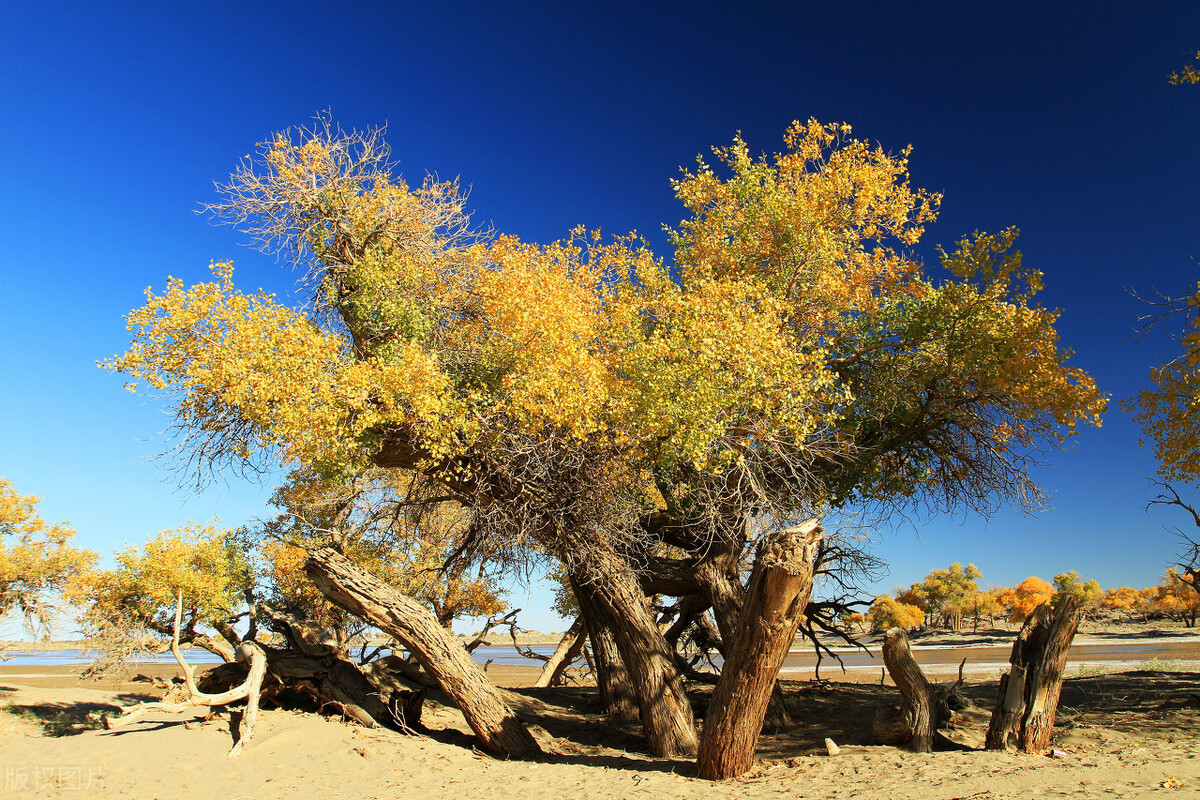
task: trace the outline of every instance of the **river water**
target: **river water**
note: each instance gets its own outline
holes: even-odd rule
[[[1179,662],[1180,667],[1200,670],[1200,637],[1173,637],[1156,640],[1143,639],[1130,642],[1079,639],[1071,648],[1068,664],[1076,668],[1115,667],[1132,668],[1144,662],[1161,661]],[[1012,645],[913,645],[914,659],[931,675],[955,673],[961,660],[967,658],[966,671],[974,674],[985,673],[997,674],[1007,666]],[[7,667],[62,666],[78,666],[91,662],[93,655],[85,650],[48,650],[26,651],[15,650],[4,653],[9,660],[2,662]],[[826,655],[821,663],[821,677],[837,678],[843,666],[847,673],[877,672],[884,667],[878,649],[874,646],[869,652],[848,648],[836,648],[843,664]],[[538,666],[541,662],[528,659],[517,653],[510,644],[478,647],[472,655],[476,663],[503,666]],[[788,656],[781,672],[784,677],[799,679],[813,676],[818,659],[810,648],[793,650]],[[217,657],[201,649],[186,649],[183,654],[190,663],[199,664],[220,663]],[[529,649],[542,655],[551,655],[555,645],[533,645]],[[173,664],[173,657],[168,653],[143,663]]]

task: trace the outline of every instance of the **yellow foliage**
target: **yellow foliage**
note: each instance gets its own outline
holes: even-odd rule
[[[1051,601],[1055,591],[1053,585],[1035,576],[1031,576],[1024,581],[1011,589],[1003,589],[998,598],[1001,605],[1008,609],[1010,621],[1015,622],[1023,622],[1038,606]]]
[[[1185,302],[1190,315],[1185,332],[1180,341],[1180,354],[1171,361],[1151,369],[1150,376],[1152,387],[1140,391],[1135,399],[1121,402],[1122,409],[1134,413],[1134,419],[1141,424],[1145,439],[1153,442],[1155,455],[1159,463],[1159,473],[1166,481],[1200,482],[1200,361],[1200,317],[1195,313],[1200,307],[1200,283],[1196,290]]]
[[[1179,71],[1171,73],[1168,77],[1168,81],[1173,85],[1192,85],[1200,83],[1200,71],[1197,71],[1191,64],[1185,64]],[[1200,59],[1200,51],[1195,56],[1196,59]]]
[[[1100,600],[1100,607],[1123,611],[1130,611],[1140,599],[1139,591],[1131,587],[1122,587],[1120,588],[1110,588],[1106,590]]]
[[[895,626],[908,630],[922,625],[925,620],[925,612],[921,607],[898,601],[887,595],[881,595],[875,599],[866,616],[872,631],[883,631]]]
[[[177,594],[182,592],[185,611],[198,624],[226,623],[235,613],[248,579],[248,565],[230,540],[230,532],[214,523],[203,524],[189,523],[178,528],[159,531],[140,546],[130,546],[116,553],[116,569],[94,571],[72,589],[72,600],[91,605],[102,611],[123,612],[161,632],[170,630]]]
[[[268,245],[297,253],[316,292],[305,313],[234,288],[229,264],[215,264],[216,281],[187,288],[175,280],[128,317],[134,343],[105,366],[173,396],[179,421],[204,462],[244,461],[265,450],[291,463],[350,475],[370,461],[384,441],[400,441],[416,455],[405,466],[482,464],[515,438],[570,448],[585,442],[621,453],[620,490],[639,492],[647,470],[720,473],[786,449],[789,459],[812,448],[848,451],[825,489],[794,493],[793,503],[840,502],[852,497],[902,498],[974,481],[969,496],[1025,497],[1027,486],[1004,487],[1005,476],[1024,473],[1016,449],[1070,437],[1078,423],[1097,423],[1105,402],[1086,373],[1065,366],[1070,352],[1058,349],[1054,314],[1029,304],[1041,281],[1011,250],[1016,231],[967,238],[945,261],[954,278],[937,284],[905,253],[935,216],[940,196],[909,187],[906,150],[895,156],[850,137],[850,127],[811,121],[788,128],[785,153],[755,160],[742,139],[716,151],[728,179],[704,162],[675,182],[675,192],[690,214],[674,233],[676,268],[669,269],[632,236],[602,244],[600,234],[577,230],[561,241],[539,246],[503,234],[488,240],[471,237],[457,185],[428,180],[416,189],[389,175],[370,145],[356,162],[350,143],[324,130],[295,141],[284,133],[264,144],[262,161],[235,174],[226,211],[234,221],[266,220],[250,231]],[[926,424],[954,441],[926,441],[889,431]]]
[[[35,624],[45,626],[49,623],[48,595],[68,589],[70,582],[90,569],[97,561],[95,552],[70,546],[76,532],[64,522],[51,524],[44,521],[37,511],[38,498],[17,493],[10,481],[0,476],[0,621],[14,610],[21,612],[31,632]]]
[[[1144,609],[1150,613],[1164,614],[1174,619],[1183,619],[1191,628],[1200,614],[1200,590],[1182,575],[1176,567],[1171,567],[1164,573],[1162,582],[1157,587],[1148,587]]]

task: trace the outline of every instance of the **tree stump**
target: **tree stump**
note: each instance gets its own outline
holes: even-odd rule
[[[814,559],[823,529],[814,519],[798,527],[781,531],[762,542],[752,570],[735,641],[729,647],[720,678],[711,698],[700,742],[698,761],[698,775],[711,780],[739,776],[752,766],[756,747],[778,672],[794,639],[811,595]]]
[[[894,627],[886,632],[882,650],[884,662],[889,674],[900,691],[903,699],[900,717],[895,721],[902,741],[905,735],[910,748],[915,752],[931,752],[933,748],[934,733],[948,715],[943,708],[944,704],[936,689],[928,680],[913,657],[906,633],[900,627]]]
[[[1004,750],[1012,746],[1023,752],[1033,754],[1046,750],[1049,745],[1065,672],[1066,659],[1081,616],[1081,603],[1078,598],[1066,597],[1051,609],[1050,604],[1041,604],[1026,621],[1013,646],[1010,672],[1001,679],[997,702],[991,717],[986,743],[988,750]]]

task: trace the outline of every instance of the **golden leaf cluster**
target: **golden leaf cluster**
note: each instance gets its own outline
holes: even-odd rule
[[[864,453],[841,495],[903,495],[964,481],[1004,480],[1004,465],[976,476],[971,467],[1041,442],[1061,443],[1082,423],[1097,423],[1105,404],[1088,375],[1069,366],[1054,329],[1057,314],[1030,305],[1041,278],[1010,252],[1016,231],[967,239],[944,261],[952,276],[937,282],[906,252],[935,216],[941,197],[909,186],[907,149],[896,156],[851,137],[850,127],[811,121],[788,128],[783,154],[755,159],[740,138],[673,184],[689,215],[673,233],[676,266],[668,267],[633,236],[604,243],[599,233],[580,230],[548,246],[471,233],[458,184],[428,180],[415,189],[388,174],[370,137],[349,141],[319,130],[298,142],[283,134],[264,145],[262,160],[235,173],[226,213],[258,236],[305,262],[314,296],[304,312],[235,288],[228,263],[214,265],[216,281],[186,288],[176,279],[128,317],[134,343],[105,366],[173,396],[180,424],[202,455],[239,461],[268,450],[295,464],[353,471],[370,461],[384,440],[401,437],[429,463],[488,453],[499,429],[529,441],[591,442],[621,449],[634,477],[684,466],[720,474],[783,443],[794,453],[830,441]],[[904,446],[880,432],[885,426],[918,427],[929,418],[946,431],[966,430],[974,440]]]
[[[131,545],[114,555],[118,566],[110,570],[95,570],[82,577],[72,588],[70,598],[99,612],[122,612],[145,624],[157,622],[160,630],[170,630],[177,594],[182,593],[189,626],[228,623],[242,603],[242,591],[249,577],[247,561],[230,538],[231,532],[214,523],[190,523],[177,528],[160,531],[140,546]]]
[[[95,552],[71,546],[75,533],[65,522],[47,523],[37,511],[38,498],[18,493],[7,479],[0,477],[0,621],[13,611],[20,612],[31,631],[37,625],[46,626],[49,621],[49,596],[67,590],[74,579],[89,570],[97,560]]]

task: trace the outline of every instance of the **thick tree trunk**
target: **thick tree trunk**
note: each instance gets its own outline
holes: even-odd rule
[[[420,661],[424,668],[459,707],[485,750],[504,756],[524,756],[540,752],[540,748],[524,725],[508,707],[498,692],[458,642],[447,633],[428,610],[357,566],[343,555],[328,546],[310,550],[304,569],[322,593],[334,603],[393,636]]]
[[[559,645],[544,666],[542,671],[534,685],[538,689],[557,685],[564,671],[579,655],[587,638],[587,631],[583,616],[579,615],[575,620],[560,641]]]
[[[746,593],[742,585],[739,570],[741,543],[733,543],[724,551],[711,553],[697,563],[697,577],[700,583],[707,591],[712,603],[713,613],[721,638],[722,655],[727,656],[726,649],[731,646],[739,634]],[[786,708],[782,691],[776,680],[771,692],[766,714],[763,720],[763,729],[768,732],[778,732],[791,729],[793,722]]]
[[[1079,624],[1081,613],[1081,604],[1078,598],[1064,598],[1053,609],[1044,603],[1028,618],[1014,643],[1009,674],[1002,678],[986,741],[988,750],[1003,750],[1014,744],[1022,752],[1033,754],[1045,751],[1049,745],[1065,672],[1065,667],[1070,646]]]
[[[903,699],[901,714],[898,723],[908,740],[909,748],[916,752],[932,752],[934,735],[941,721],[941,699],[933,686],[927,679],[913,658],[906,633],[901,628],[895,627],[886,632],[882,652],[886,668],[900,691]]]
[[[811,595],[814,558],[823,529],[815,520],[771,536],[760,545],[744,601],[736,639],[726,643],[727,654],[721,676],[710,701],[699,749],[698,766],[700,777],[722,779],[743,774],[753,763],[755,750],[776,678],[798,629]]]
[[[593,670],[596,677],[598,696],[606,717],[621,721],[634,721],[640,719],[639,706],[636,692],[617,645],[615,635],[605,616],[597,608],[598,602],[595,598],[591,587],[571,579],[572,586],[581,610],[592,646]]]
[[[625,560],[602,542],[568,534],[558,543],[570,551],[561,554],[565,562],[573,564],[572,579],[580,584],[580,589],[594,600],[587,622],[589,630],[596,634],[598,625],[611,630],[636,692],[645,741],[650,754],[661,757],[690,756],[696,753],[697,739],[693,713],[681,678],[674,662],[674,653],[656,623],[636,575]]]

